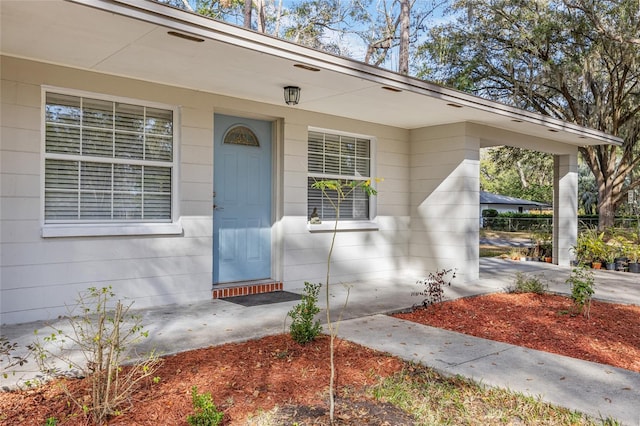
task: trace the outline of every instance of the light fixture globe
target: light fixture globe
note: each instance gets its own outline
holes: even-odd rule
[[[284,99],[287,105],[297,105],[299,101],[300,97],[300,93],[301,89],[299,87],[295,86],[287,86],[285,87],[284,88]]]

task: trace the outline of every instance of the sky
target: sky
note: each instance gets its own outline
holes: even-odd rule
[[[356,34],[350,34],[342,35],[336,31],[336,33],[326,32],[324,41],[328,43],[339,41],[339,45],[349,53],[344,52],[342,53],[356,60],[364,61],[368,45]],[[433,11],[433,13],[428,19],[428,25],[433,26],[446,22],[452,18],[445,16],[445,10],[452,0],[417,0],[414,7],[421,8],[427,8],[434,3],[443,3]],[[382,66],[393,70],[393,64],[397,64],[397,53],[393,51],[388,53],[388,58]],[[283,8],[288,8],[295,4],[299,3],[304,0],[282,0]],[[372,0],[370,8],[372,15],[377,13],[376,9],[383,0]],[[277,6],[280,0],[266,0],[265,3]],[[197,0],[188,0],[194,8]],[[242,25],[241,17],[239,17],[240,22],[230,22],[238,25]],[[387,0],[387,5],[393,4],[393,0]],[[341,0],[347,2],[350,0]]]

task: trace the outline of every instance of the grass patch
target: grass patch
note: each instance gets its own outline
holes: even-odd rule
[[[531,234],[527,232],[517,232],[495,231],[488,229],[480,229],[480,238],[499,239],[509,240],[516,239],[531,239]],[[489,244],[480,244],[479,249],[479,257],[496,257],[504,255],[508,256],[514,247],[509,245],[500,246]]]
[[[496,257],[504,255],[508,255],[513,248],[514,247],[502,246],[497,246],[481,245],[479,249],[479,257]]]
[[[404,371],[384,380],[370,390],[374,398],[390,403],[415,416],[416,425],[452,424],[477,425],[487,426],[494,425],[521,424],[566,425],[612,425],[617,423],[611,420],[595,420],[575,411],[557,407],[534,398],[500,389],[486,388],[470,380],[459,377],[445,378],[429,368],[414,364],[408,364]]]
[[[492,238],[496,238],[509,239],[518,238],[531,239],[531,232],[514,232],[493,230],[484,228],[481,228],[479,232],[481,237]]]

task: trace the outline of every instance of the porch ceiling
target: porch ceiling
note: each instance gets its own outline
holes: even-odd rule
[[[294,85],[302,88],[300,104],[293,108],[346,117],[408,129],[459,122],[472,122],[521,134],[580,146],[589,144],[620,143],[619,139],[601,132],[520,110],[377,68],[355,61],[320,52],[145,0],[50,0],[44,1],[0,0],[1,54],[121,76],[252,100],[283,106],[283,86]],[[169,35],[169,31],[190,35],[203,41],[193,41]],[[318,68],[316,72],[293,66],[297,64]],[[485,140],[485,144],[490,145],[496,141]],[[382,88],[389,87],[400,91],[396,92]]]

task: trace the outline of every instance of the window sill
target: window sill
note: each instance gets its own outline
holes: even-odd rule
[[[380,229],[377,223],[372,221],[339,221],[337,229],[338,232],[351,231],[376,231]],[[319,224],[307,224],[307,228],[311,233],[318,232],[333,232],[335,228],[335,221],[325,221]]]
[[[181,235],[183,232],[183,228],[180,222],[172,223],[146,223],[132,224],[128,223],[112,224],[84,224],[44,225],[42,228],[42,238],[71,237],[88,237],[111,236],[155,235]]]

